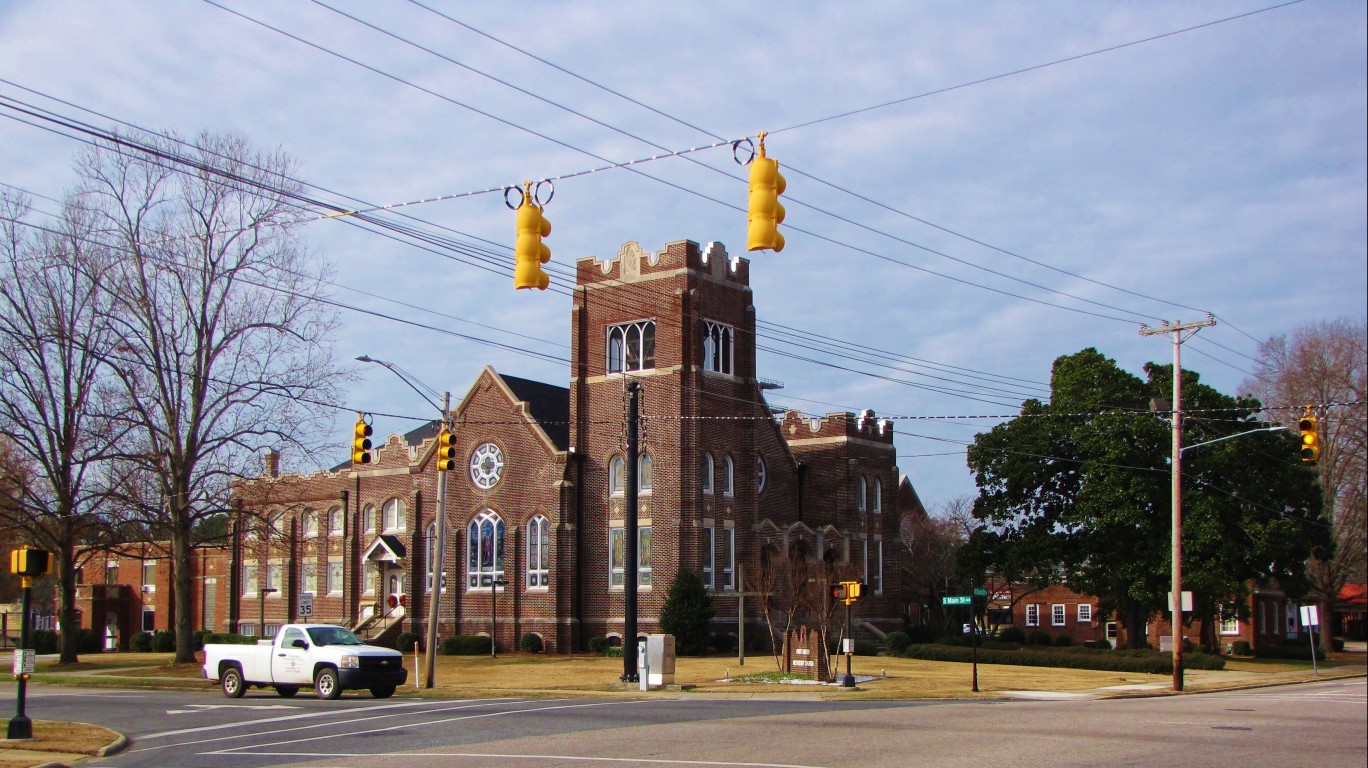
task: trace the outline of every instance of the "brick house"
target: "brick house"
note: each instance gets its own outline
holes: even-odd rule
[[[591,636],[620,637],[623,629],[626,383],[640,382],[638,631],[653,632],[675,573],[684,566],[700,572],[714,595],[715,632],[736,634],[739,580],[765,547],[837,563],[870,585],[856,612],[861,625],[888,631],[903,626],[899,536],[899,481],[891,425],[868,411],[811,419],[793,411],[777,417],[765,401],[764,390],[778,385],[756,377],[755,316],[747,259],[731,258],[720,245],[680,241],[654,254],[629,241],[613,259],[579,259],[572,311],[572,369],[568,388],[483,370],[453,411],[460,470],[448,474],[445,569],[437,596],[440,636],[488,634],[497,609],[497,645],[511,649],[527,633],[538,634],[548,651],[582,650]],[[374,451],[372,464],[281,476],[270,456],[263,477],[239,480],[234,487],[235,523],[226,557],[231,571],[220,628],[253,634],[299,617],[299,595],[311,594],[313,620],[336,622],[373,633],[422,632],[428,614],[436,512],[435,423],[401,435],[390,435]],[[747,636],[762,636],[764,621],[747,600]]]
[[[128,650],[130,637],[141,631],[165,631],[174,629],[174,602],[172,597],[171,572],[164,546],[148,543],[122,545],[114,550],[92,552],[76,570],[76,608],[83,627],[99,629],[103,638],[102,650]],[[228,604],[222,592],[227,586],[230,561],[222,547],[198,547],[192,550],[191,569],[197,596],[192,602],[192,628],[210,630],[221,624]]]

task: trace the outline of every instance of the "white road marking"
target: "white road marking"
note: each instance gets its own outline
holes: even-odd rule
[[[228,728],[234,728],[299,719],[305,719],[334,716],[358,710],[350,709],[337,709],[301,714],[296,714],[198,727],[185,728],[137,736],[138,741],[142,741],[204,731],[218,731]],[[431,705],[426,701],[396,703],[366,708],[360,710],[370,712],[387,709],[408,708]],[[242,705],[246,710],[250,705]]]
[[[165,710],[167,714],[178,714],[193,713],[211,709],[248,709],[253,710],[302,709],[298,706],[273,704],[263,705],[245,704],[241,705],[229,704],[190,704],[185,706],[190,709]]]
[[[463,758],[540,761],[551,760],[570,762],[585,762],[635,764],[706,766],[716,766],[724,768],[829,768],[813,764],[800,764],[724,761],[710,761],[695,759],[684,760],[636,757],[611,757],[531,754],[471,753],[445,753],[394,752],[390,753],[367,753],[365,757],[392,757],[407,761],[416,758]],[[359,756],[355,753],[255,752],[247,754],[262,756],[316,758],[328,757],[339,758],[354,758]],[[200,753],[210,755],[226,754],[224,752]]]

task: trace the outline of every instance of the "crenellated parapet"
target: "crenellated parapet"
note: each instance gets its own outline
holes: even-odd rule
[[[796,411],[789,411],[784,414],[782,428],[785,438],[791,443],[815,440],[828,441],[834,439],[858,439],[893,445],[893,426],[889,420],[877,418],[872,410],[866,409],[857,414],[846,412],[832,412],[823,417],[811,417]]]
[[[614,257],[604,258],[592,256],[579,259],[576,263],[578,285],[587,286],[603,283],[632,283],[673,276],[685,271],[701,274],[717,281],[733,283],[743,287],[749,287],[749,260],[730,256],[722,243],[714,241],[701,248],[698,243],[688,240],[670,242],[659,252],[646,251],[636,240],[624,243]]]

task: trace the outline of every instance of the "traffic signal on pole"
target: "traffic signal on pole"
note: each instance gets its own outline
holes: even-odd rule
[[[35,549],[25,546],[11,552],[11,573],[17,575],[28,577],[40,576],[48,572],[50,558],[50,552]]]
[[[1299,420],[1299,427],[1301,444],[1300,455],[1303,462],[1317,462],[1320,450],[1319,443],[1318,420],[1315,416],[1305,415]]]
[[[371,425],[365,422],[364,414],[359,413],[354,429],[354,438],[352,448],[352,465],[370,464],[372,460],[371,453],[372,443],[370,437],[373,431]]]
[[[831,593],[833,600],[840,602],[846,602],[847,598],[845,582],[831,586]]]
[[[516,210],[515,289],[536,288],[544,291],[549,284],[549,276],[542,270],[540,265],[550,260],[550,250],[541,240],[551,233],[551,225],[544,215],[544,209],[533,201],[529,183],[525,188],[521,205]]]
[[[455,433],[443,427],[438,437],[437,458],[437,469],[442,472],[449,471],[456,468],[457,451],[455,444]]]
[[[758,151],[751,163],[749,183],[747,251],[765,250],[782,251],[785,243],[784,237],[778,230],[778,225],[784,221],[786,211],[777,198],[785,191],[786,182],[779,170],[779,162],[766,156],[763,132],[759,137]]]

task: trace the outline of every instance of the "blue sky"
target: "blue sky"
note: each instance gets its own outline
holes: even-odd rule
[[[398,2],[219,2],[242,16],[201,1],[9,2],[0,9],[0,95],[83,116],[23,88],[153,130],[232,131],[293,156],[306,182],[379,204],[457,195],[591,169],[770,131],[767,147],[788,176],[786,250],[745,255],[745,179],[728,146],[560,180],[550,208],[553,280],[564,280],[578,258],[612,256],[626,240],[656,251],[672,240],[718,241],[750,261],[758,317],[763,322],[839,340],[860,360],[790,345],[763,328],[759,362],[760,376],[784,382],[772,402],[812,414],[869,408],[896,420],[899,465],[930,506],[974,490],[963,449],[993,418],[1013,413],[1024,397],[1042,395],[1053,359],[1093,345],[1129,370],[1172,359],[1170,343],[1138,335],[1141,321],[1218,319],[1184,347],[1184,363],[1224,392],[1238,391],[1260,340],[1306,323],[1368,313],[1368,98],[1365,5],[1351,0],[1306,0],[1269,10],[1276,2],[581,3],[467,4]],[[335,219],[306,225],[309,247],[334,264],[338,301],[537,353],[533,355],[346,311],[335,354],[345,365],[361,353],[393,361],[432,387],[461,396],[485,363],[504,373],[565,385],[568,348],[570,299],[566,290],[514,291],[510,275],[398,243]],[[40,215],[71,184],[74,141],[15,121],[0,109],[0,182],[36,194]],[[404,212],[507,256],[514,219],[497,192],[410,206]],[[342,406],[426,418],[429,409],[386,371],[356,364],[362,376]],[[338,412],[336,455],[305,457],[305,467],[342,461],[351,415]],[[380,417],[380,433],[406,431],[415,422]],[[315,47],[255,24],[243,15],[310,41]]]

